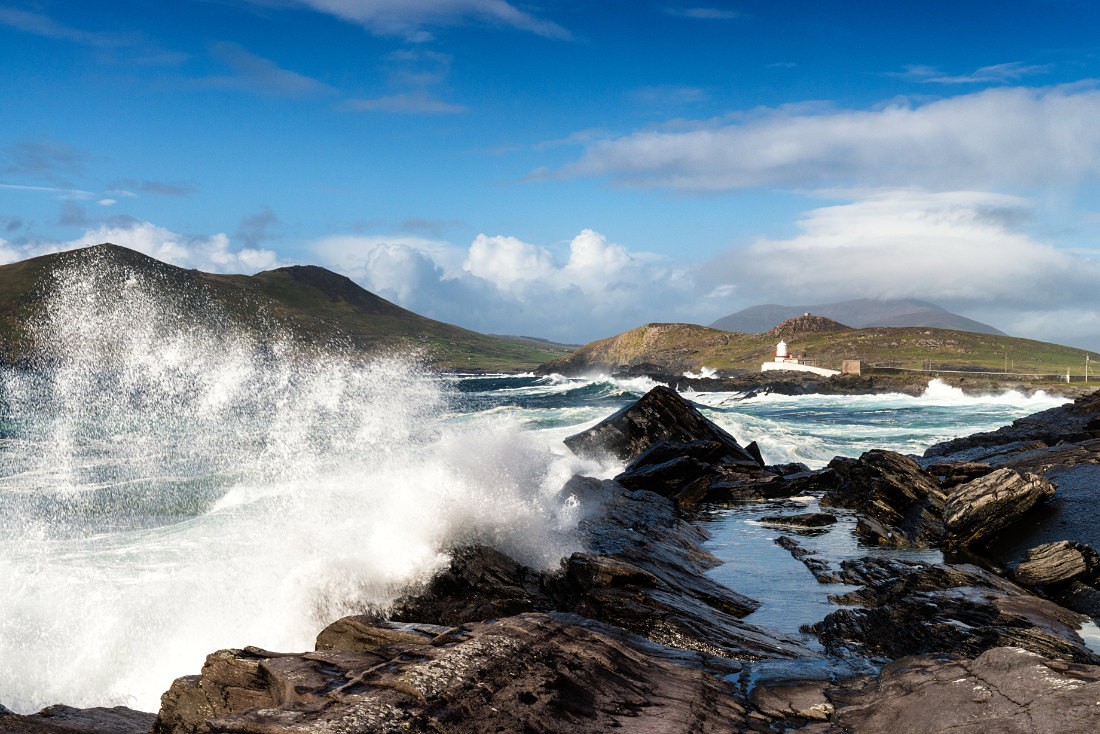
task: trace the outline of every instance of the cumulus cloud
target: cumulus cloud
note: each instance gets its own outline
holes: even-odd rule
[[[186,268],[195,268],[209,272],[252,273],[282,265],[274,251],[254,248],[235,248],[225,234],[199,237],[190,237],[176,233],[148,222],[131,222],[123,225],[103,225],[87,231],[77,239],[62,242],[54,241],[29,242],[18,245],[7,243],[0,250],[0,257],[6,263],[44,254],[97,245],[108,242],[138,251],[162,261]]]
[[[921,298],[970,314],[979,314],[1013,335],[1070,342],[1093,338],[1100,311],[1095,285],[1100,279],[1100,259],[1059,249],[1027,234],[1031,203],[1015,196],[968,191],[930,193],[910,190],[880,192],[849,203],[813,209],[798,222],[799,234],[788,239],[762,239],[717,259],[698,272],[699,283],[710,289],[734,286],[749,303],[775,302],[788,303],[823,302],[856,298]],[[1062,316],[1069,311],[1075,314],[1073,320]]]
[[[402,36],[413,41],[424,41],[432,38],[426,27],[456,24],[470,19],[513,28],[551,38],[569,38],[569,33],[560,25],[522,11],[504,0],[294,0],[297,4],[361,25],[376,34]]]
[[[524,334],[570,341],[585,341],[600,338],[655,320],[670,320],[683,317],[696,306],[685,271],[649,256],[631,252],[595,231],[585,229],[569,243],[568,252],[557,254],[549,248],[508,236],[479,235],[464,249],[440,241],[407,237],[333,237],[316,242],[313,248],[325,263],[347,274],[368,289],[419,313],[484,332]]]
[[[590,143],[580,159],[543,177],[600,176],[633,186],[700,191],[730,190],[774,186],[802,189],[843,186],[889,187],[912,186],[943,190],[1065,184],[1096,176],[1100,162],[1100,91],[1092,84],[1044,88],[1000,88],[923,103],[895,103],[876,109],[856,110],[799,106],[753,112],[740,118],[665,131],[646,131]]]

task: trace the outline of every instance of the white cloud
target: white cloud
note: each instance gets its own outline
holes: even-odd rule
[[[894,103],[881,108],[858,110],[798,106],[757,112],[733,121],[702,123],[688,130],[646,131],[590,143],[580,160],[542,177],[601,176],[634,186],[709,191],[777,186],[799,189],[840,186],[894,187],[913,186],[944,190],[1043,185],[1066,186],[1098,174],[1100,161],[1100,93],[1094,84],[1043,88],[1001,88],[924,103]]]
[[[796,304],[863,298],[920,298],[969,314],[980,312],[985,319],[1015,335],[1051,341],[1071,342],[1094,338],[1100,307],[1095,285],[1100,279],[1100,260],[1061,250],[1025,233],[1031,206],[1027,200],[1005,195],[970,191],[954,192],[886,191],[850,203],[819,208],[806,213],[798,223],[799,235],[786,239],[763,239],[717,259],[698,272],[698,280],[710,289],[733,285],[752,303],[774,302]],[[1077,314],[1073,320],[1062,316],[1068,311]]]
[[[404,237],[336,237],[318,241],[313,247],[324,263],[347,274],[366,288],[416,312],[483,332],[523,334],[573,341],[598,339],[651,321],[677,319],[695,307],[696,299],[682,269],[631,252],[594,231],[585,229],[570,242],[568,256],[559,259],[550,249],[509,236],[478,235],[468,247],[460,248],[438,241]]]
[[[975,84],[984,83],[989,84],[1017,82],[1024,77],[1045,73],[1050,70],[1050,65],[1032,65],[1021,62],[1008,62],[982,67],[968,74],[946,74],[934,67],[922,65],[910,65],[905,67],[905,72],[893,76],[927,83],[948,84]]]
[[[427,26],[450,25],[470,19],[506,26],[552,38],[568,38],[570,33],[559,25],[524,12],[504,0],[294,0],[299,4],[363,26],[376,34],[402,36],[413,41],[426,41],[432,36],[423,29]]]
[[[186,268],[194,268],[209,272],[240,273],[252,273],[282,265],[274,251],[252,248],[234,248],[225,234],[217,234],[207,237],[190,237],[178,234],[148,222],[135,222],[123,226],[104,225],[88,231],[75,240],[60,242],[32,242],[17,246],[6,244],[0,248],[0,257],[5,262],[12,262],[39,255],[96,245],[108,242],[138,251],[162,261]]]

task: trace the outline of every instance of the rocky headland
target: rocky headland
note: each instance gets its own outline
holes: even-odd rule
[[[617,728],[640,732],[1091,732],[1100,730],[1100,655],[1085,641],[1100,610],[1100,532],[1096,498],[1100,488],[1100,391],[993,432],[938,444],[920,458],[873,450],[856,459],[838,458],[818,472],[799,465],[767,465],[754,445],[743,446],[668,387],[661,387],[565,443],[578,454],[609,454],[626,464],[613,481],[574,476],[567,488],[587,511],[580,525],[583,547],[550,572],[526,567],[489,546],[453,547],[447,568],[397,601],[385,616],[348,616],[320,631],[312,652],[277,652],[248,647],[212,652],[200,672],[178,679],[162,698],[159,714],[55,706],[25,717],[0,709],[0,732],[155,732],[159,734],[314,732],[600,732]],[[763,519],[781,532],[777,542],[808,567],[807,584],[836,585],[836,609],[807,628],[818,644],[745,622],[759,603],[713,580],[706,572],[719,562],[704,549],[705,533],[692,518],[702,508],[731,503],[765,503],[776,511]],[[939,549],[944,561],[934,563],[877,555],[840,560],[806,548],[806,534],[836,532],[838,514],[858,517],[854,531],[865,548]],[[777,499],[814,496],[821,511],[799,513]]]

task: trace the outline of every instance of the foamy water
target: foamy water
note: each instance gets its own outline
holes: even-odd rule
[[[445,548],[458,541],[489,542],[534,566],[550,566],[572,550],[577,507],[558,490],[580,463],[505,419],[447,421],[452,386],[395,358],[363,364],[332,357],[297,360],[286,347],[261,345],[241,336],[227,319],[222,331],[189,329],[183,308],[156,298],[155,285],[123,271],[100,267],[65,272],[36,331],[44,349],[39,370],[3,374],[4,429],[0,456],[0,704],[25,713],[58,701],[77,706],[122,704],[153,711],[174,677],[197,672],[207,652],[251,644],[275,650],[307,650],[323,625],[343,615],[385,605],[409,582],[428,575],[446,561]]]

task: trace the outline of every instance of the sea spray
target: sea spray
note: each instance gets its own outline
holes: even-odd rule
[[[3,373],[4,431],[0,448],[0,704],[24,713],[58,702],[79,706],[124,704],[151,711],[174,677],[198,672],[206,653],[252,644],[274,650],[309,650],[320,627],[341,615],[384,607],[401,589],[443,565],[450,544],[487,541],[532,565],[550,566],[573,549],[577,504],[558,490],[578,462],[500,418],[449,420],[453,386],[398,357],[362,362],[346,355],[306,354],[260,318],[260,327],[215,308],[202,292],[103,256],[58,272],[31,334],[37,345],[34,368]]]

